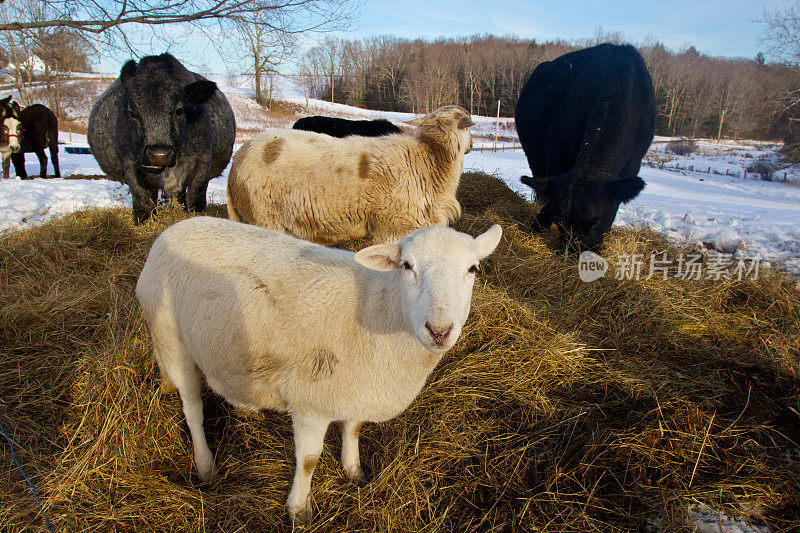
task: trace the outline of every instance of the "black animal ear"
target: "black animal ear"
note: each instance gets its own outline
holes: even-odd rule
[[[186,104],[198,106],[204,104],[214,93],[217,89],[216,83],[208,80],[200,80],[187,85],[183,87],[184,99]]]
[[[0,100],[0,106],[4,106],[8,104],[11,100],[12,99],[12,95],[9,95],[7,98]]]
[[[553,176],[541,177],[521,176],[520,180],[524,184],[534,189],[537,196],[542,196],[549,188],[552,182]]]
[[[124,81],[132,77],[135,73],[137,69],[137,64],[135,60],[130,60],[124,64],[121,70],[120,76],[122,79]]]
[[[626,178],[609,182],[606,185],[607,190],[611,197],[623,203],[627,203],[636,197],[641,192],[645,185],[645,183],[638,175],[630,178]]]
[[[18,116],[21,111],[21,109],[17,101],[14,102],[13,101],[11,105],[12,109],[12,112],[14,116]]]

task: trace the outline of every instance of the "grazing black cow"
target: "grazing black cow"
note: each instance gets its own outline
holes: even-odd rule
[[[375,137],[401,133],[403,133],[401,129],[385,119],[367,120],[350,120],[332,117],[320,116],[312,116],[299,119],[294,124],[292,129],[310,131],[320,133],[335,137],[341,138],[354,135],[361,136]]]
[[[562,244],[596,251],[614,221],[619,205],[635,198],[645,185],[638,175],[642,159],[649,147],[654,135],[656,111],[655,96],[651,79],[641,55],[630,45],[618,46],[607,43],[570,53],[537,66],[520,94],[516,109],[515,120],[520,140],[534,177],[522,176],[522,182],[533,188],[545,205],[531,223],[536,231],[547,230],[554,221],[560,229]]]
[[[138,64],[133,59],[124,65],[119,76],[99,98],[89,116],[88,139],[91,150],[103,171],[112,177],[124,179],[132,192],[134,220],[138,223],[147,219],[155,209],[159,190],[163,190],[166,198],[175,198],[191,210],[201,211],[205,209],[208,182],[224,170],[231,157],[235,136],[235,120],[230,105],[214,83],[188,70],[170,54],[143,57]]]
[[[55,177],[60,178],[60,172],[58,154],[58,122],[56,117],[49,108],[40,104],[34,104],[23,109],[16,102],[12,102],[10,96],[0,101],[0,118],[3,128],[2,142],[0,144],[4,179],[9,177],[9,159],[13,162],[16,174],[21,179],[28,179],[24,163],[24,154],[33,152],[37,155],[40,165],[40,177],[46,178],[47,158],[44,148],[49,148]]]

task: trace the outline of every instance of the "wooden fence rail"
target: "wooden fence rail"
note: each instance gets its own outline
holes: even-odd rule
[[[517,143],[498,143],[496,146],[492,144],[486,145],[477,146],[473,146],[473,151],[483,152],[487,151],[492,152],[517,151],[522,149],[521,144]]]
[[[651,162],[643,161],[642,164],[651,167],[650,168],[683,170],[691,172],[728,176],[747,179],[748,172],[745,168],[740,172],[735,170],[725,169],[724,173],[709,166],[705,169],[699,166],[696,170],[694,165],[690,165],[682,166],[677,163],[673,165],[666,165],[665,162]],[[778,181],[779,172],[774,172],[772,181]],[[784,170],[782,179],[783,183],[788,181],[786,170],[785,172]],[[757,173],[750,171],[751,176],[757,176]]]

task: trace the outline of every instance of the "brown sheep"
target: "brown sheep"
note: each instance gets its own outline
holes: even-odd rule
[[[376,138],[354,137],[336,138],[316,133],[293,130],[262,134],[246,142],[234,155],[228,181],[228,214],[231,219],[285,232],[296,237],[324,244],[331,244],[356,239],[369,235],[374,243],[394,242],[410,231],[432,225],[446,225],[460,217],[460,205],[455,197],[463,166],[464,154],[470,151],[472,144],[469,128],[473,123],[467,111],[460,107],[450,105],[408,122],[419,127],[418,137],[399,134]]]

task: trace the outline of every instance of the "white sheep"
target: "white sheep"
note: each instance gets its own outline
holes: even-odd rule
[[[464,154],[470,151],[472,144],[469,128],[473,123],[468,112],[459,106],[444,106],[427,115],[408,122],[419,127],[418,137],[400,134],[377,137],[355,137],[337,138],[317,133],[294,130],[264,133],[244,143],[234,156],[228,180],[228,214],[230,219],[284,232],[325,245],[370,236],[373,243],[394,242],[410,231],[432,225],[446,225],[459,217],[461,210],[455,194],[463,167]]]
[[[166,391],[178,389],[193,443],[195,464],[201,480],[209,480],[215,472],[215,462],[204,435],[201,393],[203,375],[212,390],[236,406],[289,411],[293,422],[296,462],[294,480],[286,505],[291,521],[307,522],[311,519],[310,482],[330,422],[343,421],[341,460],[346,474],[353,481],[363,480],[358,448],[358,433],[362,421],[381,422],[399,415],[413,400],[444,353],[454,345],[468,316],[478,262],[493,252],[503,232],[497,224],[476,238],[439,225],[412,232],[396,244],[378,244],[354,253],[310,243],[276,232],[217,218],[194,217],[167,228],[154,242],[137,284],[136,293],[150,329],[153,347]]]

